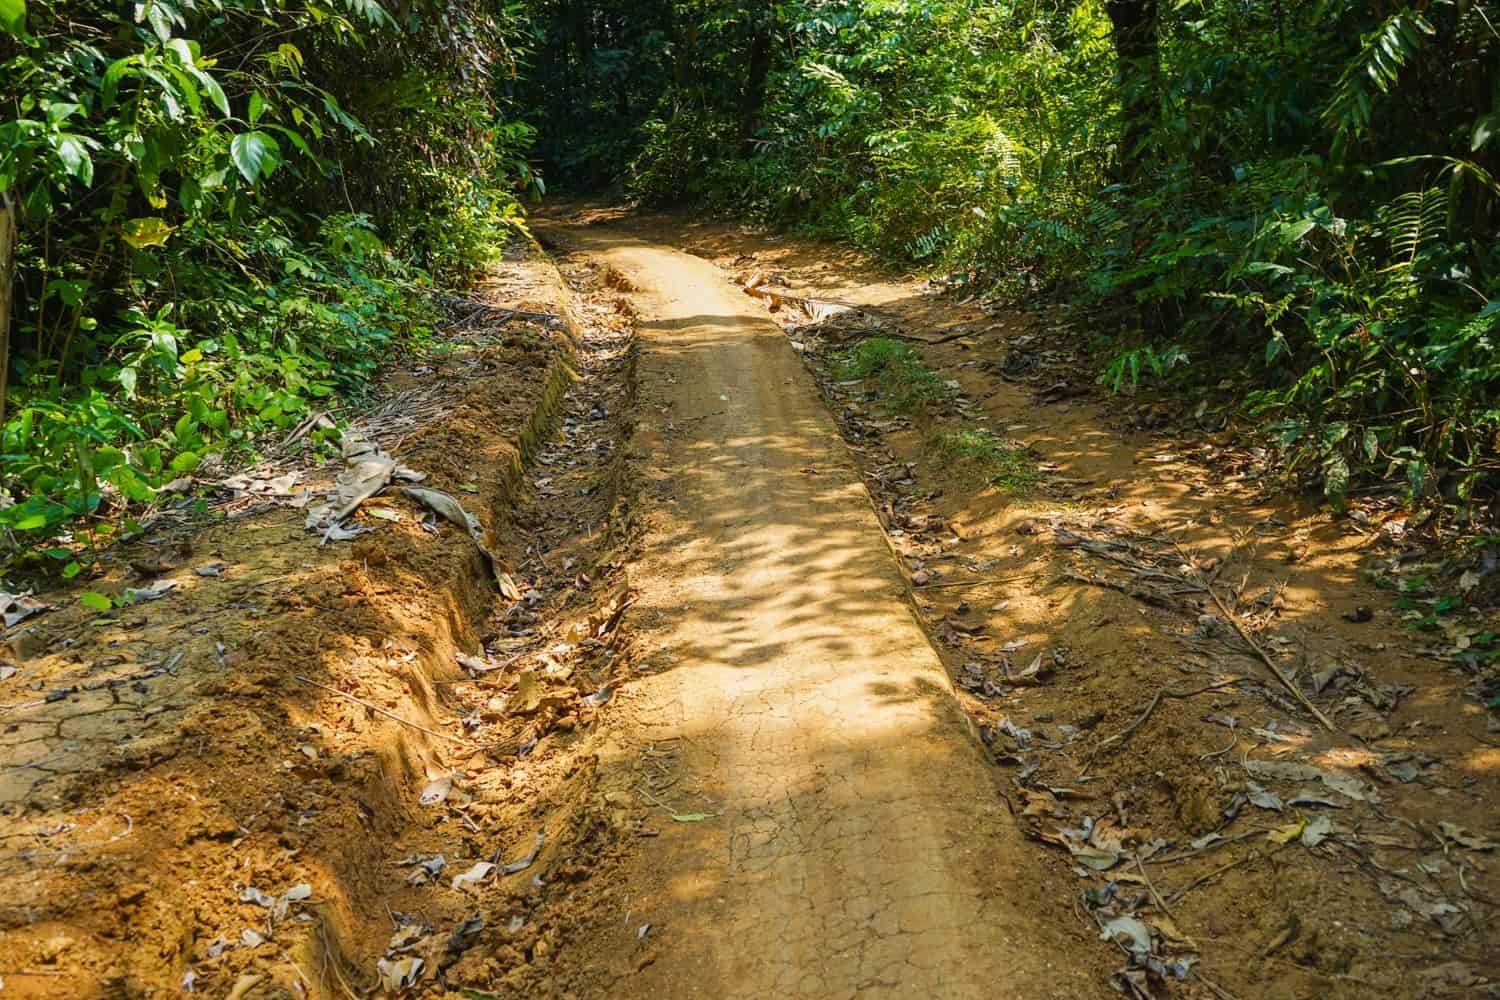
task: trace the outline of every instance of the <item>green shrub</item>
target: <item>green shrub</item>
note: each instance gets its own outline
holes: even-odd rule
[[[516,193],[540,184],[523,163],[530,127],[503,121],[492,91],[493,72],[512,57],[503,43],[520,12],[500,5],[463,7],[420,0],[395,13],[374,0],[350,0],[334,6],[223,0],[152,0],[136,5],[30,0],[0,24],[0,188],[17,206],[18,231],[7,397],[0,426],[0,553],[33,550],[70,526],[108,529],[213,455],[247,459],[258,436],[287,430],[362,388],[389,354],[424,337],[435,318],[428,303],[433,282],[458,280],[486,264],[518,212]]]
[[[840,376],[849,379],[870,380],[880,387],[888,403],[897,411],[910,412],[944,399],[948,395],[941,376],[924,362],[920,354],[908,344],[888,338],[871,338],[862,341],[852,349],[839,367]]]

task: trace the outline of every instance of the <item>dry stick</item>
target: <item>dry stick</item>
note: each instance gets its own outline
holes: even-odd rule
[[[1177,918],[1158,891],[1150,877],[1138,853],[1134,859],[1139,872],[1154,902],[1164,915],[1176,924]],[[1194,948],[1198,947],[1197,943],[1189,936],[1184,935],[1183,940]],[[1178,930],[1182,929],[1178,924]]]
[[[1200,576],[1192,581],[1209,595],[1223,616],[1270,670],[1279,682],[1330,732],[1338,732],[1337,727],[1301,690],[1291,678],[1285,674],[1257,642],[1235,612],[1231,611],[1216,591],[1213,582],[1218,576],[1217,572],[1207,581]],[[1180,544],[1174,543],[1174,547],[1191,566],[1191,560]],[[1240,590],[1242,594],[1246,582],[1242,582]],[[1248,573],[1243,580],[1248,582]]]
[[[1159,858],[1153,858],[1154,863],[1161,864],[1169,864],[1189,859],[1250,838],[1267,832],[1263,829],[1255,829],[1235,836],[1208,844],[1203,847]]]
[[[1228,608],[1212,586],[1205,586],[1206,590],[1220,611],[1233,626],[1241,637],[1268,667],[1282,685],[1330,732],[1338,732],[1337,727],[1302,691],[1292,679],[1286,675],[1255,640],[1247,628],[1242,624],[1237,615]]]
[[[1225,872],[1249,861],[1263,859],[1271,857],[1288,845],[1282,844],[1265,853],[1253,852],[1245,855],[1197,878],[1173,894],[1174,901],[1180,901],[1186,893]]]
[[[1236,995],[1226,990],[1215,982],[1207,978],[1199,971],[1194,968],[1193,973],[1194,977],[1204,984],[1222,1000],[1239,1000]]]
[[[1244,682],[1250,679],[1237,677],[1217,682],[1187,691],[1175,691],[1165,687],[1159,689],[1143,713],[1128,727],[1120,733],[1105,740],[1085,759],[1080,775],[1087,773],[1093,760],[1108,748],[1117,743],[1122,746],[1136,730],[1146,722],[1164,698],[1183,699]]]
[[[1032,578],[1036,575],[1028,573],[1009,576],[963,581],[926,584],[913,588],[917,591],[954,588],[964,588],[1012,582]]]
[[[479,748],[479,744],[465,739],[440,732],[411,721],[358,697],[300,675],[294,675],[294,679],[302,683],[315,687],[353,702],[396,722],[440,739],[444,739],[466,747]]]

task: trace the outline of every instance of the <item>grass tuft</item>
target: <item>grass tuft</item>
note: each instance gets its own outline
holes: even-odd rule
[[[948,393],[939,374],[926,365],[919,353],[911,345],[888,338],[871,338],[861,342],[852,349],[839,367],[841,378],[873,381],[881,389],[892,408],[902,412],[910,412],[945,398]]]
[[[960,478],[996,486],[1018,493],[1026,492],[1040,481],[1041,476],[1033,457],[1024,446],[1000,438],[986,430],[937,431],[928,440],[928,453],[946,464],[951,471]]]

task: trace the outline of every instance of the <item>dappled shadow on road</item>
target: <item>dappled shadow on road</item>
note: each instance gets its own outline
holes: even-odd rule
[[[1486,828],[1485,796],[1499,792],[1500,757],[1483,742],[1484,714],[1458,699],[1462,677],[1415,656],[1386,599],[1364,579],[1374,534],[1247,480],[1234,441],[1193,424],[1142,430],[1135,405],[1097,395],[1077,333],[1049,314],[984,316],[923,290],[792,271],[791,286],[855,305],[875,299],[888,334],[926,342],[937,329],[948,341],[918,345],[931,365],[954,383],[955,396],[909,419],[892,414],[869,387],[824,385],[835,412],[857,411],[841,428],[850,451],[832,446],[829,418],[800,405],[813,392],[802,373],[786,374],[787,338],[736,309],[702,308],[687,283],[638,281],[647,300],[689,307],[666,322],[649,317],[642,424],[665,471],[645,482],[653,550],[676,583],[642,604],[642,619],[660,644],[647,669],[679,675],[673,690],[715,692],[659,712],[662,731],[687,733],[707,771],[731,756],[736,713],[780,705],[784,720],[765,726],[761,753],[795,771],[829,750],[800,734],[780,687],[809,683],[845,711],[830,728],[885,753],[908,754],[942,770],[948,683],[921,673],[848,684],[869,661],[921,657],[890,628],[889,601],[907,594],[907,579],[861,526],[864,480],[899,556],[925,577],[912,610],[957,678],[971,662],[1020,669],[1040,653],[1052,676],[1045,686],[963,699],[980,722],[1009,721],[1049,746],[1017,747],[998,735],[997,750],[1040,764],[1032,779],[1084,798],[1078,806],[1059,805],[1059,824],[1114,812],[1120,825],[1178,845],[1218,829],[1228,835],[1291,819],[1246,807],[1240,758],[1301,760],[1379,798],[1366,803],[1339,797],[1343,819],[1384,831],[1387,848],[1352,836],[1280,860],[1284,897],[1327,931],[1323,949],[1290,970],[1236,974],[1228,984],[1252,991],[1298,976],[1344,997],[1362,994],[1347,972],[1399,982],[1413,970],[1389,959],[1388,946],[1437,959],[1426,925],[1414,926],[1374,873],[1334,872],[1336,852],[1400,867],[1403,852],[1439,846],[1382,817],[1386,811]],[[1186,580],[1213,579],[1218,594],[1340,728],[1329,735],[1291,699],[1205,591],[1153,605],[1131,571],[1062,540],[1056,529],[1181,556],[1161,568]],[[1029,495],[971,486],[924,447],[933,428],[983,428],[1028,446],[1045,475]],[[1225,902],[1261,892],[1266,862],[1253,855],[1183,904],[1198,934],[1209,917],[1232,936],[1268,940],[1276,932]],[[644,248],[636,228],[593,225],[575,244],[627,261]],[[1421,891],[1464,910],[1464,934],[1486,937],[1469,891],[1449,873]],[[755,255],[740,271],[798,259],[761,237],[720,239],[714,255],[734,265],[736,240]],[[847,350],[847,340],[795,331],[816,368]],[[748,396],[736,370],[754,367],[794,404]],[[672,806],[709,810],[733,800],[733,790],[703,785],[700,796]],[[1221,855],[1163,873],[1183,885],[1221,864]],[[1152,698],[1237,676],[1245,683],[1192,698]],[[1440,759],[1415,782],[1391,776],[1428,752]],[[1346,621],[1359,606],[1377,607],[1376,624]],[[1346,907],[1320,901],[1333,878]],[[712,896],[711,865],[691,891]],[[713,833],[674,831],[710,849]],[[1098,784],[1074,787],[1087,760]],[[1343,672],[1319,692],[1313,676]],[[1150,711],[1129,740],[1115,739]],[[1372,918],[1346,922],[1350,907]]]

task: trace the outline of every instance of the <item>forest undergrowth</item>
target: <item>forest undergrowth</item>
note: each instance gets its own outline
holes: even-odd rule
[[[1337,507],[1357,487],[1395,480],[1413,504],[1450,513],[1460,531],[1485,532],[1497,474],[1500,292],[1495,241],[1500,114],[1500,19],[1491,4],[1469,0],[1368,4],[1122,0],[978,5],[947,0],[825,0],[778,4],[566,4],[545,9],[537,56],[522,86],[554,179],[596,182],[621,174],[633,195],[654,204],[696,203],[849,241],[949,281],[957,291],[1020,304],[1067,298],[1086,318],[1104,385],[1116,391],[1146,382],[1167,392],[1196,395],[1230,378],[1238,391],[1232,408],[1266,433],[1290,482],[1321,492]]]
[[[438,315],[433,293],[481,271],[519,214],[516,194],[537,182],[524,162],[529,127],[506,120],[492,81],[511,67],[518,11],[486,4],[155,0],[133,5],[55,0],[0,1],[0,272],[0,461],[0,544],[5,560],[69,577],[89,572],[96,547],[137,526],[155,504],[192,502],[207,483],[252,460],[265,442],[295,438],[304,449],[335,449],[344,406],[364,391],[381,362],[428,339]]]
[[[0,418],[0,535],[7,562],[71,576],[88,571],[93,546],[133,527],[152,504],[185,502],[270,439],[332,449],[343,409],[384,361],[432,335],[435,293],[480,272],[543,180],[574,190],[614,189],[645,203],[703,207],[847,241],[997,304],[1071,303],[1082,316],[1102,386],[1201,398],[1264,436],[1287,480],[1341,507],[1351,492],[1388,483],[1470,539],[1490,537],[1500,444],[1500,268],[1495,239],[1500,190],[1500,19],[1490,3],[1462,0],[1370,4],[1127,0],[965,3],[954,0],[647,0],[552,0],[383,3],[378,0],[151,0],[134,6],[60,0],[0,0]]]

